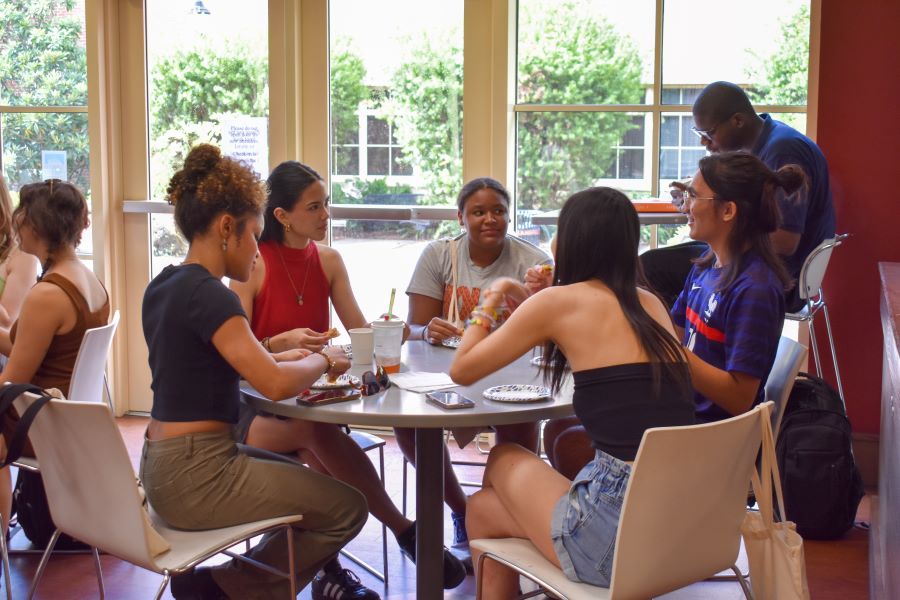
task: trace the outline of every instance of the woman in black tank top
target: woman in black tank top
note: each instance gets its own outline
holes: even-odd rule
[[[635,452],[645,428],[694,423],[688,368],[664,306],[656,296],[637,287],[640,279],[637,259],[640,225],[633,205],[621,192],[607,188],[591,188],[570,196],[560,213],[554,285],[531,296],[521,283],[508,279],[497,280],[482,295],[483,305],[474,311],[449,373],[456,383],[467,385],[512,362],[540,343],[549,366],[544,374],[553,391],[558,393],[569,368],[575,379],[574,409],[583,418],[597,450],[596,458],[571,482],[533,454],[516,445],[497,445],[490,454],[482,489],[469,499],[467,526],[472,538],[520,537],[528,539],[573,580],[608,586],[619,513]],[[514,572],[492,561],[484,563],[485,598],[502,598],[514,596],[519,582]]]

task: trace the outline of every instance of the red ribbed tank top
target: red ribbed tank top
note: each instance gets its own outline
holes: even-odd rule
[[[321,264],[317,246],[312,240],[305,249],[294,249],[274,241],[267,241],[259,244],[259,252],[265,264],[266,274],[260,291],[254,300],[251,327],[257,339],[274,336],[298,327],[306,327],[318,332],[326,332],[329,328],[329,308],[330,286]],[[303,305],[297,303],[297,294],[302,294]]]

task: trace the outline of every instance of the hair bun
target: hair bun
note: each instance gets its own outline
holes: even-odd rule
[[[184,170],[186,174],[190,179],[196,176],[201,178],[205,176],[214,169],[222,157],[220,149],[210,144],[200,144],[191,149],[185,161]]]
[[[796,191],[806,184],[807,180],[806,174],[801,167],[795,164],[786,164],[773,173],[773,178],[778,187],[782,188],[789,195]]]
[[[222,159],[221,152],[218,147],[204,143],[193,147],[186,158],[184,167],[173,176],[167,188],[167,200],[173,205],[186,194],[191,195],[195,194],[202,181],[213,171]]]

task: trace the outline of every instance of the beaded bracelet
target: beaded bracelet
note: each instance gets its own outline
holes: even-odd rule
[[[471,325],[484,327],[489,333],[493,332],[498,326],[496,320],[484,312],[474,310],[470,313],[470,317],[467,322],[467,327]]]

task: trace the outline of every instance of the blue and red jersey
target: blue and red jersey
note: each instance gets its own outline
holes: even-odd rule
[[[707,363],[729,372],[740,372],[759,378],[760,384],[755,404],[763,400],[763,388],[774,361],[784,321],[785,307],[783,286],[775,274],[759,256],[747,253],[743,258],[741,272],[727,288],[719,289],[722,269],[693,267],[682,291],[672,309],[671,314],[675,325],[684,329],[683,345]],[[732,416],[697,391],[695,397],[697,422],[717,421]]]

